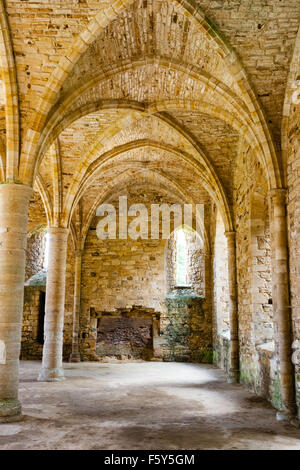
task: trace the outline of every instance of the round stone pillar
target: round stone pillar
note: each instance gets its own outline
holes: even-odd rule
[[[277,414],[277,420],[287,420],[294,416],[296,412],[294,367],[292,363],[292,335],[291,312],[289,289],[289,272],[288,253],[287,230],[286,203],[286,197],[287,193],[285,189],[275,189],[270,191],[271,209],[271,236],[272,250],[273,272],[272,278],[273,302],[276,336],[277,349],[279,357],[282,401],[283,408]]]
[[[73,319],[72,349],[72,352],[70,356],[70,362],[80,362],[81,358],[80,359],[79,346],[79,327],[80,313],[81,291],[81,274],[82,258],[82,254],[81,250],[76,250],[75,255],[75,261],[74,296]]]
[[[32,194],[32,188],[19,184],[0,184],[0,422],[17,421],[21,415],[21,405],[18,399],[19,365],[24,289],[28,211],[29,201]]]
[[[231,364],[227,379],[228,383],[239,383],[239,337],[238,314],[237,289],[236,255],[236,233],[233,231],[225,233],[227,239],[228,257],[228,274],[229,296],[230,334]]]
[[[49,259],[47,273],[46,293],[43,354],[42,368],[38,377],[38,381],[57,381],[64,380],[64,374],[62,364],[63,334],[64,318],[65,290],[65,280],[66,264],[67,244],[68,234],[69,230],[64,228],[48,228],[48,239]]]

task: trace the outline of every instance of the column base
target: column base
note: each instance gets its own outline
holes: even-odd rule
[[[81,362],[80,354],[78,353],[71,353],[70,357],[69,358],[69,362],[76,363]]]
[[[294,418],[291,419],[290,424],[298,429],[300,429],[300,421],[299,419],[294,417]]]
[[[59,368],[49,369],[42,368],[37,379],[37,381],[42,382],[56,382],[65,380],[63,368]]]
[[[278,412],[277,410],[276,417],[277,421],[283,422],[287,422],[296,421],[295,413],[291,412],[293,411],[285,410],[279,410]]]
[[[230,369],[227,375],[227,383],[232,384],[238,384],[240,381],[240,370]]]
[[[22,420],[21,405],[21,404],[18,400],[12,399],[7,399],[1,400],[0,398],[0,423],[7,423],[14,422]]]

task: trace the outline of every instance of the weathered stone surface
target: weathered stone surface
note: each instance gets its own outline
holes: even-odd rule
[[[212,362],[212,345],[211,314],[205,310],[205,299],[194,293],[190,289],[182,288],[176,288],[166,296],[166,304],[168,312],[167,321],[167,325],[163,333],[163,339],[166,345],[162,348],[164,360],[184,362]]]

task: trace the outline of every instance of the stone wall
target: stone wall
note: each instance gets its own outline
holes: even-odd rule
[[[280,382],[279,378],[278,359],[276,352],[276,339],[273,316],[272,293],[272,263],[270,246],[271,240],[268,200],[267,196],[268,190],[264,171],[260,162],[258,162],[253,153],[245,143],[241,143],[239,155],[235,166],[234,187],[234,203],[233,207],[236,233],[237,275],[239,325],[240,361],[241,381],[258,394],[270,400],[278,409],[281,404]],[[230,338],[228,308],[228,286],[227,243],[224,233],[224,226],[219,214],[215,210],[213,217],[215,230],[213,237],[214,309],[213,327],[214,349],[214,362],[228,372],[230,366]]]
[[[290,258],[290,278],[291,292],[292,320],[294,339],[300,341],[300,136],[299,127],[300,111],[299,106],[292,106],[289,124],[288,132],[287,165],[288,201],[288,218],[289,236]],[[300,360],[296,365],[296,373],[298,410],[300,406]]]
[[[27,286],[24,290],[24,304],[22,328],[21,351],[20,357],[22,360],[26,359],[31,360],[36,359],[41,360],[43,348],[43,321],[44,313],[45,291],[45,287],[41,286]]]
[[[270,399],[276,407],[280,407],[280,391],[278,371],[278,359],[275,353],[276,347],[274,330],[271,283],[270,227],[268,213],[267,186],[263,168],[246,145],[241,145],[240,153],[235,171],[234,202],[234,208],[237,238],[237,269],[239,320],[240,357],[241,381],[246,384],[258,394]]]
[[[228,329],[219,332],[214,339],[213,348],[213,361],[217,366],[221,368],[228,373],[230,369],[231,365],[230,360],[230,330]]]
[[[224,225],[220,214],[216,209],[215,216],[215,234],[213,246],[213,268],[214,290],[214,309],[216,324],[216,334],[229,329],[229,311],[228,300],[229,296],[228,277],[228,257],[227,242]]]
[[[190,3],[190,12],[186,11],[184,3],[164,0],[117,1],[111,9],[106,1],[75,0],[70,2],[6,0],[2,8],[8,22],[6,40],[11,39],[12,52],[7,42],[3,48],[8,63],[16,74],[11,87],[11,99],[18,109],[12,110],[4,96],[7,86],[0,87],[0,129],[2,154],[15,143],[20,155],[12,180],[30,184],[31,162],[42,141],[41,164],[34,170],[44,202],[35,190],[30,202],[26,281],[42,272],[44,252],[44,234],[42,229],[48,222],[67,223],[75,195],[85,198],[92,181],[94,195],[111,188],[126,175],[134,182],[140,179],[142,169],[150,175],[164,178],[182,193],[196,200],[205,181],[224,190],[228,204],[234,206],[234,223],[237,235],[238,289],[242,381],[277,403],[280,396],[277,385],[277,355],[278,339],[274,330],[271,284],[270,223],[268,216],[266,173],[247,147],[239,144],[250,131],[245,124],[248,119],[258,140],[253,146],[267,150],[270,136],[262,130],[270,126],[272,143],[279,156],[286,143],[281,136],[284,120],[289,120],[287,131],[287,153],[279,163],[279,172],[287,170],[291,299],[294,339],[300,340],[300,195],[299,106],[284,106],[285,92],[290,92],[289,71],[297,79],[299,64],[291,62],[299,25],[300,1],[247,1],[238,0],[226,2],[199,0]],[[162,333],[167,331],[170,313],[165,304],[165,244],[140,242],[96,245],[92,227],[89,231],[83,263],[81,335],[87,356],[92,343],[90,313],[91,308],[113,310],[141,305],[161,313]],[[211,311],[212,276],[214,279],[214,344],[222,365],[227,368],[227,338],[228,318],[225,239],[217,222],[211,252],[208,246],[204,252],[194,250],[190,257],[191,280],[195,293],[205,297],[207,311]],[[71,347],[74,282],[74,248],[68,248],[64,340],[64,357],[68,356]],[[33,290],[25,296],[23,335],[25,344],[34,340],[38,293]],[[205,161],[210,162],[219,181],[207,178]],[[117,155],[106,160],[107,153],[121,146],[128,156]],[[296,364],[298,399],[300,405],[300,364]],[[102,155],[101,168],[98,176],[88,173],[99,166],[95,160]],[[227,44],[237,53],[238,61],[228,54]],[[174,288],[174,269],[166,280]],[[132,148],[137,140],[143,141],[144,149]],[[3,66],[3,80],[12,74]],[[43,128],[50,141],[44,141],[40,134]],[[176,261],[171,253],[168,262],[172,268]],[[46,116],[52,116],[48,127],[44,129]],[[71,115],[80,118],[70,122],[67,117]],[[4,157],[2,175],[6,178]],[[247,75],[250,82],[239,80]],[[47,207],[48,221],[42,203]],[[83,76],[86,86],[81,89]],[[196,14],[194,6],[201,8]]]
[[[161,240],[99,240],[96,234],[96,219],[90,228],[87,238],[82,263],[81,319],[81,333],[82,337],[81,350],[84,357],[94,358],[95,342],[95,328],[91,328],[90,313],[91,308],[97,311],[113,311],[119,308],[130,308],[134,306],[140,306],[151,308],[160,313],[167,312],[164,304],[165,294],[164,253],[165,241]]]
[[[46,217],[42,201],[38,192],[34,191],[33,195],[30,201],[29,207],[28,224],[27,246],[26,255],[25,282],[26,281],[43,269],[44,263],[46,241],[45,238],[47,223]]]
[[[31,255],[27,257],[26,272],[30,270],[34,265],[34,274],[26,281],[24,289],[24,301],[22,331],[21,359],[34,359],[41,360],[43,347],[43,334],[38,327],[40,319],[44,314],[45,300],[43,297],[46,291],[46,283],[47,271],[42,268],[41,260],[44,260],[44,246],[45,248],[44,238],[45,232],[43,228],[42,232],[38,231],[34,233],[33,241],[31,246],[35,246],[35,249],[28,249],[27,253]],[[68,240],[68,247],[66,277],[65,307],[63,355],[64,360],[68,360],[71,352],[72,344],[73,312],[74,278],[74,252],[71,235]],[[39,239],[43,241],[43,244],[38,243]],[[36,247],[43,248],[41,251]],[[39,257],[40,253],[43,256]]]
[[[225,234],[225,227],[221,215],[216,206],[213,211],[211,228],[212,260],[213,264],[212,268],[213,272],[213,335],[214,363],[226,371],[230,369],[230,339],[229,306],[228,264],[228,259],[227,240]]]
[[[187,280],[187,285],[192,286],[195,293],[201,296],[205,296],[205,252],[202,239],[200,237],[195,231],[189,229],[185,229],[186,249]],[[176,273],[177,265],[177,254],[176,231],[171,234],[171,235],[167,242],[166,247],[166,292],[172,291],[177,285]]]
[[[45,244],[45,238],[47,221],[42,201],[38,192],[34,190],[29,206],[27,243],[25,273],[24,301],[20,358],[32,360],[35,359],[41,360],[43,348],[43,324],[46,284],[46,271],[44,270]]]
[[[158,348],[157,357],[167,360],[174,360],[174,350],[171,354],[175,337],[174,328],[178,330],[180,325],[185,327],[184,337],[188,328],[189,341],[193,343],[192,349],[194,353],[176,355],[191,360],[196,360],[196,343],[202,352],[197,356],[200,361],[209,356],[211,348],[211,311],[209,302],[204,299],[205,291],[206,271],[209,267],[202,244],[197,243],[197,235],[191,232],[190,239],[191,243],[188,256],[190,271],[190,276],[196,297],[191,300],[192,311],[185,305],[170,310],[170,301],[166,297],[166,292],[174,288],[174,280],[176,276],[174,253],[174,236],[168,241],[159,239],[155,240],[148,239],[128,240],[101,240],[97,237],[96,228],[99,219],[95,218],[91,225],[86,240],[82,263],[81,316],[80,321],[80,343],[82,359],[96,360],[97,325],[92,317],[94,311],[101,312],[113,312],[124,309],[140,308],[151,309],[160,316],[160,338],[155,340]],[[133,187],[128,192],[128,206],[134,203],[141,202],[141,196],[147,201],[146,206],[158,201],[172,204],[178,201],[145,187],[142,193],[137,192]],[[198,291],[203,295],[198,305],[196,300]],[[194,326],[190,325],[192,312]],[[115,208],[118,200],[114,200]],[[123,355],[128,355],[124,349]]]
[[[43,269],[44,265],[45,249],[45,231],[44,226],[37,228],[28,234],[27,239],[26,261],[25,280],[26,281]]]
[[[137,239],[139,240],[126,239],[100,240],[96,233],[96,225],[100,219],[95,217],[88,232],[82,261],[81,314],[80,322],[81,328],[81,352],[84,358],[94,358],[95,354],[96,328],[91,322],[90,313],[91,309],[100,312],[109,312],[121,308],[131,308],[135,306],[141,306],[151,308],[160,313],[167,311],[164,305],[165,291],[164,258],[165,240]],[[128,197],[128,207],[135,203],[143,202],[148,207],[150,215],[150,201],[154,203],[161,202],[172,203],[178,201],[166,198],[165,193],[150,189],[141,191],[137,188],[129,188],[124,192]],[[118,210],[119,194],[109,201]],[[128,225],[132,219],[128,218]]]
[[[134,305],[146,305],[159,311],[163,310],[164,286],[164,243],[160,240],[145,240],[141,241],[125,240],[112,240],[102,241],[97,238],[95,224],[89,231],[83,256],[82,269],[83,276],[82,283],[82,311],[92,307],[98,310],[109,311],[121,307],[130,307]]]
[[[161,354],[164,359],[168,361],[191,362],[206,362],[211,363],[213,358],[212,339],[212,330],[211,313],[205,304],[205,299],[194,293],[192,289],[178,287],[168,294],[166,300],[167,312],[167,323],[162,332],[162,339],[164,343],[161,348]]]

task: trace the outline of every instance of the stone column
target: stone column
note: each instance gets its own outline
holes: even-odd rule
[[[76,250],[75,255],[75,264],[74,287],[74,296],[73,319],[73,323],[72,346],[72,352],[70,356],[70,362],[80,362],[81,358],[80,359],[79,346],[79,329],[81,298],[81,276],[82,258],[82,254],[81,250]]]
[[[231,367],[229,371],[227,379],[229,383],[239,383],[239,337],[238,314],[237,287],[236,255],[236,234],[233,230],[232,232],[224,232],[227,238],[228,256],[228,271],[229,293],[229,303],[230,325],[230,336],[231,358]]]
[[[296,413],[295,392],[295,384],[294,367],[292,363],[292,335],[291,312],[289,289],[289,274],[288,251],[287,232],[286,199],[287,191],[284,189],[274,189],[270,191],[271,211],[271,235],[272,251],[273,273],[272,277],[273,303],[276,334],[276,345],[279,357],[282,401],[282,409],[277,414],[277,420],[288,420]]]
[[[38,381],[57,381],[64,380],[64,374],[62,364],[63,334],[64,318],[66,260],[67,249],[68,229],[62,228],[48,228],[49,258],[47,273],[46,296],[44,332],[44,340],[42,368],[38,377]]]
[[[17,421],[21,415],[21,405],[18,399],[19,365],[24,289],[28,211],[29,201],[33,190],[22,184],[0,184],[0,422]]]

